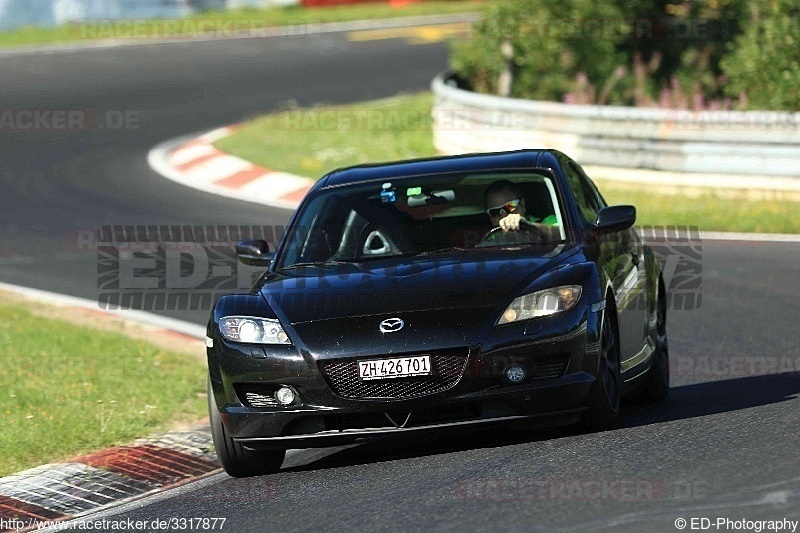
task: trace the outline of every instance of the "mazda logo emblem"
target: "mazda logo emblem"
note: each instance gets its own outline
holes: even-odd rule
[[[401,330],[405,324],[403,320],[399,318],[391,318],[384,320],[380,323],[379,328],[382,333],[386,333],[395,332]]]

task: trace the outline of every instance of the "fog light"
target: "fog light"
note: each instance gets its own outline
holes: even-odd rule
[[[511,383],[516,384],[521,383],[526,378],[526,373],[523,367],[519,365],[513,365],[506,370],[506,377]]]
[[[275,396],[276,400],[282,405],[287,406],[292,404],[295,399],[295,395],[294,391],[290,387],[283,386],[276,391]]]

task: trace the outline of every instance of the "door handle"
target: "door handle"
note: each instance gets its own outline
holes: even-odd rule
[[[631,257],[633,264],[638,266],[640,262],[640,260],[639,256],[637,252],[633,251],[632,253],[631,251]]]

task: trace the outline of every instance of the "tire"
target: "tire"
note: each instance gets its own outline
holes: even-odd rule
[[[663,284],[659,283],[659,297],[656,308],[657,320],[657,332],[656,345],[651,366],[643,382],[642,399],[651,402],[662,402],[668,397],[670,382],[669,353],[666,326],[667,310],[666,295],[663,289]]]
[[[270,450],[266,451],[249,449],[234,441],[228,434],[213,398],[213,393],[209,378],[208,385],[208,395],[209,415],[212,437],[218,459],[223,468],[232,477],[247,477],[268,474],[278,471],[285,457],[285,450]]]
[[[621,400],[621,385],[619,345],[617,339],[616,313],[611,305],[607,305],[603,320],[601,339],[601,350],[598,373],[590,389],[588,397],[588,410],[584,419],[585,426],[592,431],[605,431],[615,428],[619,416]]]

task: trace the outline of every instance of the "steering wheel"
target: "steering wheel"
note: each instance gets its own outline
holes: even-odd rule
[[[502,228],[498,226],[487,232],[474,247],[484,247],[492,245],[490,241],[495,239],[495,235],[502,233],[503,237],[497,239],[500,244],[521,244],[544,243],[547,241],[547,237],[541,229],[526,219],[520,217],[520,228],[516,231],[511,230],[504,232]],[[519,234],[524,234],[529,238],[523,240],[519,238]]]

